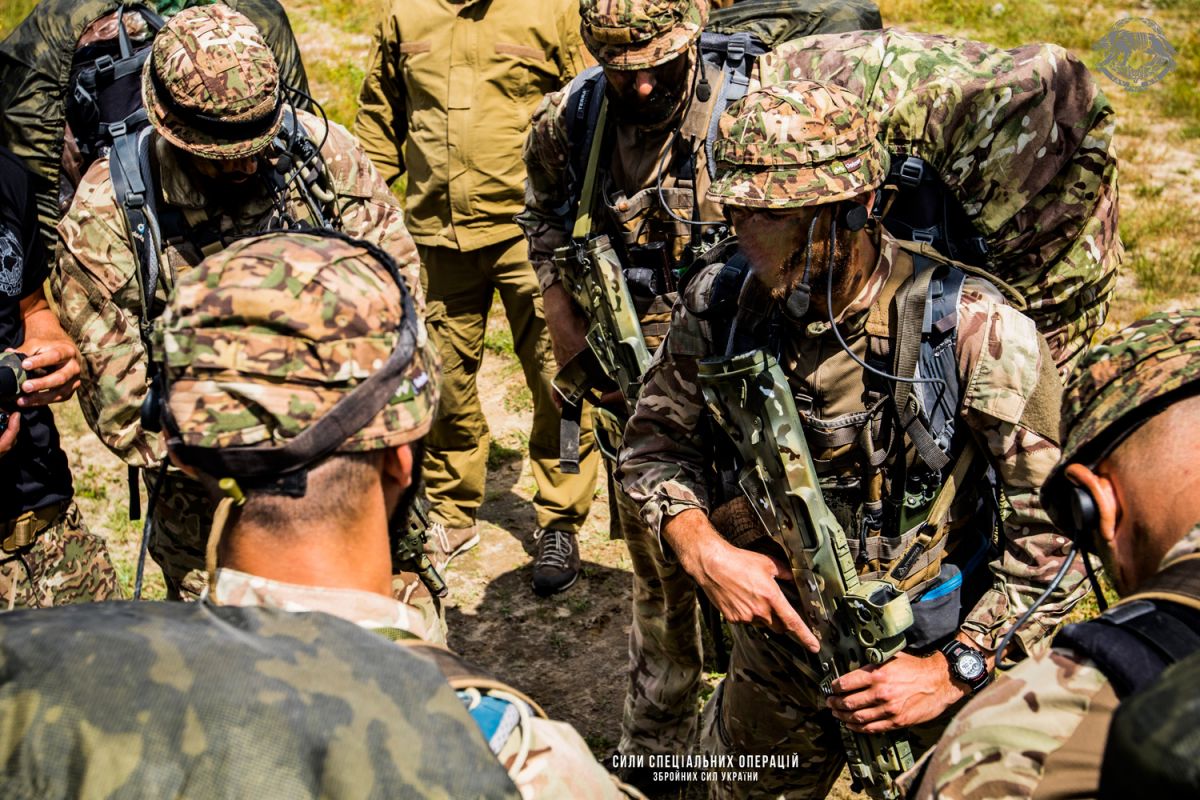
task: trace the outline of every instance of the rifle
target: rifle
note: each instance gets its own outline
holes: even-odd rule
[[[443,577],[424,551],[429,523],[427,512],[428,504],[423,491],[418,491],[414,499],[405,529],[393,533],[392,569],[394,573],[405,572],[414,572],[434,597],[446,597],[448,590]]]
[[[835,678],[870,664],[881,664],[905,647],[905,632],[914,621],[908,597],[888,581],[860,581],[841,526],[825,503],[789,385],[775,358],[758,349],[735,356],[704,359],[699,362],[698,379],[706,404],[721,427],[728,432],[743,465],[736,480],[770,537],[785,550],[801,600],[799,612],[821,642],[821,651],[798,663],[801,670],[814,680],[827,696]],[[843,725],[840,730],[855,788],[885,800],[899,797],[893,779],[913,764],[910,742],[903,733],[867,735],[852,732]]]

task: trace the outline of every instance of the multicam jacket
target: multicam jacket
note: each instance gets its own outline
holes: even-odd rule
[[[690,220],[698,208],[699,220],[724,224],[720,208],[704,197],[710,182],[704,143],[723,78],[719,69],[705,65],[713,96],[703,104],[693,97],[680,121],[651,129],[624,121],[613,122],[614,111],[608,110],[612,140],[610,161],[602,169],[603,181],[593,213],[593,233],[619,237],[624,246],[667,242],[675,259],[681,256],[692,232],[689,225],[670,219],[663,210],[656,191],[661,171],[663,198],[677,215]],[[574,220],[563,217],[563,209],[572,206],[568,193],[568,167],[572,144],[567,130],[568,101],[575,82],[547,96],[534,114],[524,156],[528,177],[525,193],[525,210],[518,218],[529,243],[529,253],[543,290],[562,279],[552,258],[555,250],[569,243]],[[665,333],[674,294],[657,298],[640,317],[648,347],[653,351]],[[689,166],[680,156],[681,150],[695,158]],[[669,164],[665,163],[672,154],[667,151],[675,141],[675,153]],[[694,179],[681,175],[683,169],[694,173]],[[582,135],[587,125],[579,123],[577,135]],[[679,127],[678,142],[673,135],[674,127]]]
[[[524,172],[519,155],[535,107],[545,93],[556,90],[591,62],[580,37],[578,3],[573,0],[465,0],[393,0],[376,33],[354,129],[388,184],[407,172],[406,196],[410,230],[419,244],[473,250],[520,235],[511,218],[521,210]]]
[[[960,416],[993,469],[1010,507],[991,564],[992,582],[972,608],[962,608],[961,630],[984,649],[994,649],[998,639],[1044,589],[1069,549],[1069,541],[1052,527],[1040,504],[1038,489],[1058,458],[1058,408],[1062,390],[1045,343],[1031,321],[1006,304],[990,284],[967,277],[958,306],[956,350],[961,389]],[[648,371],[636,411],[626,427],[618,477],[652,529],[660,532],[664,521],[692,507],[711,512],[715,504],[709,471],[714,455],[712,437],[704,434],[707,412],[696,381],[698,360],[713,354],[711,326],[688,310],[707,308],[718,267],[710,266],[696,277],[676,305],[668,335]],[[864,371],[840,348],[827,322],[813,321],[784,330],[780,363],[796,395],[804,397],[805,432],[826,489],[826,499],[848,534],[858,532],[863,494],[857,484],[841,482],[846,464],[857,456],[847,448],[830,450],[814,432],[814,421],[842,420],[864,412]],[[876,268],[861,291],[838,318],[839,329],[858,358],[868,358],[867,318],[895,270],[911,270],[910,257],[885,231]],[[1078,570],[1069,576],[1017,637],[1028,652],[1045,638],[1086,590]],[[979,496],[961,491],[952,507],[947,550],[955,546],[956,526],[979,537],[980,533],[962,524],[974,512]],[[885,530],[854,552],[869,555],[869,562],[859,562],[862,573],[880,568],[877,560],[898,532]]]
[[[900,779],[910,800],[1007,798],[1096,797],[1107,737],[1118,700],[1111,684],[1094,662],[1069,650],[1056,647],[1046,654],[1020,664],[973,700],[954,718],[938,745],[913,769]],[[1200,524],[1196,525],[1163,559],[1160,570],[1187,556],[1200,553]]]
[[[115,198],[107,157],[96,162],[87,172],[69,212],[58,225],[62,245],[50,285],[64,328],[80,348],[84,377],[78,394],[87,424],[118,457],[136,466],[153,465],[164,453],[161,438],[141,428],[140,409],[146,390],[146,353],[137,326],[142,312],[137,260],[121,205]],[[202,230],[214,239],[205,250],[219,250],[234,237],[271,228],[274,197],[255,177],[218,195],[208,195],[178,151],[156,135],[154,145],[160,179],[159,213],[176,208],[186,222],[185,234],[164,243],[164,270],[158,286],[152,317],[161,312],[178,272],[195,267],[205,255],[193,240]],[[423,313],[416,248],[405,227],[403,212],[360,146],[343,127],[330,122],[327,138],[321,120],[300,110],[297,117],[315,143],[325,140],[321,151],[331,175],[345,233],[378,244],[397,260],[417,299],[418,311]],[[288,211],[298,219],[307,220],[308,212],[293,191],[287,198]],[[260,169],[272,169],[260,161]]]
[[[295,612],[319,611],[345,619],[365,628],[378,631],[398,641],[435,643],[444,646],[444,642],[428,638],[431,634],[440,637],[440,627],[435,620],[424,620],[416,607],[383,596],[361,591],[293,585],[224,568],[218,571],[210,599],[214,604],[274,608]],[[627,791],[599,765],[576,730],[568,724],[534,716],[529,722],[533,736],[528,745],[528,755],[513,779],[525,800],[564,798],[615,798],[638,795],[631,790]],[[522,730],[518,728],[507,737],[497,757],[510,772],[522,744]]]

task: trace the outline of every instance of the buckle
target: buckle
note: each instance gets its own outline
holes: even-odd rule
[[[939,237],[939,231],[937,226],[923,229],[913,229],[911,237],[913,241],[921,243],[933,244]]]
[[[726,47],[726,51],[727,59],[735,62],[739,62],[744,58],[749,45],[749,34],[745,32],[739,32],[732,35],[728,41]]]
[[[95,62],[95,66],[98,74],[102,74],[107,77],[115,70],[115,60],[109,55],[101,55]]]
[[[911,188],[917,187],[921,182],[923,178],[925,165],[922,160],[914,156],[909,156],[900,165],[897,173],[900,182],[905,185]]]

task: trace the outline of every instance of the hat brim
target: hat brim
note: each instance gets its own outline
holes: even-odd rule
[[[653,38],[639,46],[633,46],[603,43],[589,36],[585,26],[583,32],[583,38],[588,49],[603,67],[625,71],[651,69],[672,60],[688,50],[691,45],[700,35],[702,25],[686,21],[680,23],[663,35]]]
[[[727,206],[770,209],[803,207],[827,204],[849,199],[878,187],[886,177],[888,160],[886,151],[877,141],[873,147],[848,158],[835,160],[815,166],[785,169],[769,166],[733,169],[723,173],[710,185],[707,194],[709,200]]]
[[[281,129],[283,117],[283,103],[278,103],[274,117],[267,131],[250,139],[238,139],[234,140],[217,137],[194,129],[172,114],[158,99],[150,72],[153,59],[148,59],[142,74],[142,97],[149,121],[158,134],[177,147],[200,157],[215,160],[230,160],[253,156],[267,148]]]

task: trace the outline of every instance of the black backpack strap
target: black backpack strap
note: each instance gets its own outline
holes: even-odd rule
[[[706,162],[710,179],[715,179],[715,163],[713,157],[713,148],[718,135],[720,117],[729,105],[743,97],[748,91],[751,69],[757,57],[767,50],[757,37],[746,31],[729,34],[705,33],[701,35],[701,51],[705,60],[720,67],[723,75],[721,91],[713,108],[705,143]]]
[[[597,122],[601,105],[604,98],[605,80],[602,67],[597,65],[584,71],[572,83],[566,106],[566,133],[570,147],[567,166],[568,189],[564,205],[555,211],[562,220],[564,230],[570,232],[577,215],[590,152],[597,133]],[[583,125],[583,135],[578,135]]]
[[[1066,626],[1054,639],[1054,646],[1068,648],[1094,661],[1113,685],[1118,697],[1123,698],[1154,682],[1166,667],[1200,650],[1200,612],[1170,601],[1135,598],[1118,605],[1097,619]]]
[[[147,126],[135,134],[122,130],[115,139],[110,154],[110,170],[115,196],[124,213],[138,264],[137,277],[141,291],[142,309],[139,322],[143,340],[149,354],[153,304],[161,269],[160,250],[161,237],[157,222],[155,195],[157,190],[151,171],[149,150],[153,128]]]

